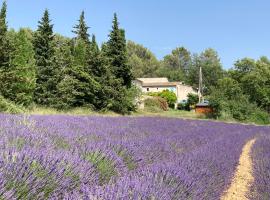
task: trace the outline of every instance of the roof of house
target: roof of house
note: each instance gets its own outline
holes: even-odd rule
[[[183,85],[183,83],[181,82],[169,82],[168,78],[162,77],[164,78],[137,78],[136,80],[140,82],[143,87],[171,87],[179,85]]]
[[[196,106],[201,107],[206,107],[210,106],[209,103],[203,102],[201,103],[196,104]]]
[[[137,78],[137,80],[143,83],[168,83],[169,82],[167,78],[163,77],[165,78]]]
[[[176,86],[182,83],[178,82],[159,82],[145,83],[143,81],[142,86],[145,87],[154,87],[161,86],[165,87],[172,86],[170,87],[175,86]]]

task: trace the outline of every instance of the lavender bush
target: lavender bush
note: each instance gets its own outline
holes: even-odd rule
[[[237,165],[240,154],[245,143],[252,138],[257,137],[262,138],[253,151],[256,159],[256,185],[254,193],[259,191],[265,197],[269,197],[269,186],[264,186],[269,179],[269,134],[270,128],[212,122],[159,118],[105,117],[41,116],[0,115],[0,199],[124,199],[136,199],[140,200],[157,199],[210,199],[218,199],[229,185]]]

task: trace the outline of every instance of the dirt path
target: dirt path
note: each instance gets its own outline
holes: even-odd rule
[[[246,196],[249,190],[251,184],[253,183],[254,179],[252,175],[252,161],[250,155],[252,147],[257,139],[252,139],[246,143],[242,150],[242,153],[239,160],[239,165],[238,165],[231,184],[227,191],[226,191],[221,199],[222,200],[245,200],[249,199]]]

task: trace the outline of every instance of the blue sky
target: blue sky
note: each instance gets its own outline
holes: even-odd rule
[[[263,55],[270,57],[270,0],[23,0],[7,0],[8,6],[8,19],[9,27],[17,29],[20,27],[28,27],[36,29],[38,21],[41,17],[45,8],[49,9],[54,26],[54,31],[67,36],[73,36],[71,30],[79,16],[81,11],[85,9],[87,24],[91,26],[90,33],[95,33],[99,42],[105,41],[111,26],[112,17],[114,12],[118,13],[121,26],[126,29],[127,39],[132,40],[145,46],[151,50],[160,59],[165,55],[170,53],[172,49],[178,46],[183,46],[194,53],[198,53],[209,47],[216,49],[220,56],[224,68],[231,68],[235,60],[245,57],[251,57],[256,59]]]

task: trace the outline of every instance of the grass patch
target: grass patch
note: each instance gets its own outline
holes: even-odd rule
[[[31,167],[30,167],[33,172],[33,175],[39,179],[43,180],[45,184],[43,187],[44,188],[39,188],[39,193],[44,193],[45,198],[48,198],[52,192],[56,189],[58,185],[57,186],[56,178],[54,175],[50,174],[49,173],[41,164],[34,160],[31,164]],[[47,181],[44,181],[45,180]]]
[[[15,147],[19,149],[17,150],[22,150],[22,149],[26,143],[26,142],[25,138],[19,137],[9,140],[9,146],[11,147]]]
[[[122,158],[123,161],[128,169],[129,170],[131,171],[137,168],[137,164],[134,160],[133,158],[127,151],[123,150],[119,150],[115,149],[116,152],[118,156]]]
[[[70,145],[66,140],[64,137],[60,136],[53,136],[52,139],[54,144],[56,148],[67,150],[70,149]]]
[[[179,110],[169,109],[168,111],[164,111],[156,113],[155,112],[151,112],[143,110],[138,110],[138,111],[133,113],[134,116],[149,116],[166,117],[182,118],[195,119],[203,119],[207,118],[203,115],[198,114],[193,111],[189,111]]]
[[[24,111],[21,107],[17,105],[13,102],[6,99],[4,97],[0,95],[0,112],[8,113],[12,114],[16,114],[23,113]]]
[[[99,182],[101,185],[105,184],[109,182],[113,176],[117,176],[117,171],[113,163],[113,161],[108,158],[100,152],[96,151],[98,152],[90,152],[86,153],[84,157],[85,159],[86,160],[92,163],[96,168],[99,174]]]
[[[77,115],[81,116],[90,115],[94,115],[101,116],[99,115],[117,116],[121,116],[121,115],[114,112],[109,111],[105,112],[98,112],[94,111],[89,108],[82,107],[74,108],[67,110],[58,110],[53,108],[43,107],[34,107],[26,111],[26,114],[35,115]]]

